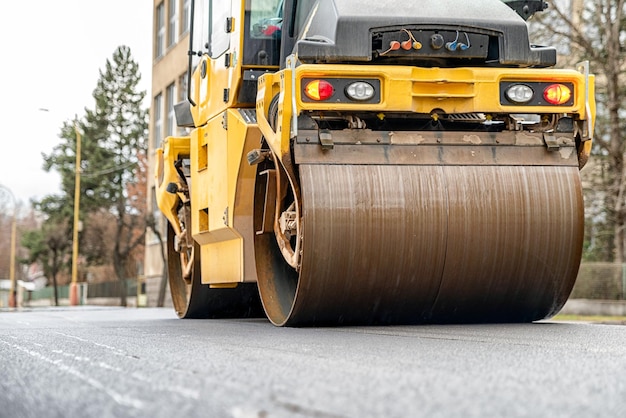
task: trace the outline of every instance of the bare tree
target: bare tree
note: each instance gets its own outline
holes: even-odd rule
[[[594,140],[594,164],[597,175],[593,180],[593,193],[587,196],[587,207],[592,215],[587,221],[606,225],[608,232],[597,229],[588,229],[588,238],[606,242],[610,255],[616,263],[623,263],[625,259],[626,191],[626,169],[624,161],[625,144],[623,140],[624,124],[622,117],[626,108],[624,89],[625,52],[621,45],[626,36],[626,23],[624,19],[624,0],[587,0],[559,1],[555,0],[550,3],[550,10],[542,15],[538,15],[535,24],[542,29],[544,34],[548,34],[550,43],[566,49],[562,52],[566,58],[578,60],[590,60],[592,72],[596,74],[596,97],[598,105],[598,116]],[[593,210],[600,207],[601,213]],[[607,236],[613,239],[606,240]]]

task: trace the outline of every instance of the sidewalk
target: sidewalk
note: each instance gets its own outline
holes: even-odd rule
[[[587,299],[569,299],[558,315],[598,316],[605,316],[626,317],[626,301],[591,300]],[[85,302],[85,306],[120,306],[120,301],[119,297],[88,298]],[[39,300],[24,301],[23,308],[36,307],[44,307],[53,306],[53,300],[49,299],[37,299]],[[137,296],[127,296],[127,307],[132,308],[137,306]],[[59,306],[69,306],[69,298],[59,298]],[[172,308],[171,303],[168,299],[165,307]]]
[[[601,316],[626,316],[626,301],[593,300],[587,299],[569,299],[559,314],[567,315]]]

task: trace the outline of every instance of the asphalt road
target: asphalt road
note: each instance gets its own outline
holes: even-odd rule
[[[520,325],[361,327],[300,329],[276,328],[264,320],[178,320],[170,309],[136,309],[81,307],[0,312],[0,417],[228,417],[239,418],[284,417],[559,417],[626,417],[626,330],[625,326],[572,323],[543,323]]]

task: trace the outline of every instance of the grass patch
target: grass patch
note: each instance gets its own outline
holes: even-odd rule
[[[622,323],[626,324],[626,316],[600,316],[596,315],[592,316],[580,315],[569,315],[559,314],[550,319],[557,321],[582,321],[586,322],[607,323]]]

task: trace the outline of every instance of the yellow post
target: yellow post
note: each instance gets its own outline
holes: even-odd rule
[[[10,278],[11,286],[9,300],[9,306],[14,308],[18,306],[18,302],[16,296],[17,290],[15,272],[16,241],[16,213],[15,215],[16,208],[14,208],[12,220],[11,235],[10,262]]]
[[[146,279],[144,275],[138,275],[137,292],[137,307],[146,307],[147,305],[146,283]]]
[[[9,273],[10,284],[9,307],[15,308],[18,305],[17,300],[17,287],[15,273],[16,242],[17,238],[17,233],[16,229],[17,221],[17,201],[11,190],[5,186],[0,184],[0,189],[8,194],[12,198],[13,208],[11,226],[10,256]]]
[[[74,211],[73,230],[73,240],[72,263],[72,273],[69,298],[71,307],[79,304],[77,279],[78,273],[78,243],[79,221],[80,189],[81,138],[78,128],[75,121],[74,125],[76,136],[76,156],[75,179]]]

